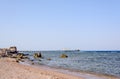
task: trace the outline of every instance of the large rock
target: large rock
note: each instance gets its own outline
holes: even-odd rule
[[[69,57],[65,54],[63,54],[59,57],[62,58],[67,58]]]
[[[34,53],[34,58],[41,58],[42,56],[40,52],[38,53]]]
[[[3,48],[1,49],[0,50],[0,56],[2,56],[2,57],[7,55],[8,48],[7,50],[7,48]]]
[[[10,53],[17,53],[17,47],[14,46],[12,47],[9,48]]]
[[[0,51],[0,56],[4,57],[5,56],[12,56],[12,54],[17,54],[17,49],[14,45],[13,47],[7,48],[1,48]]]

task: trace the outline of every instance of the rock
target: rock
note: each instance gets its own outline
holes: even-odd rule
[[[10,54],[11,53],[17,53],[17,47],[15,46],[11,47],[9,49]]]
[[[19,63],[19,60],[16,60],[17,63]]]
[[[17,58],[17,54],[12,54],[11,58],[12,57],[13,58]]]
[[[22,59],[19,61],[24,62],[26,61]]]
[[[4,53],[3,52],[3,49],[0,49],[0,54]]]
[[[0,55],[3,56],[13,56],[11,55],[17,53],[17,48],[14,46],[15,47],[5,48],[0,49]]]
[[[51,60],[51,58],[46,59],[49,60]]]
[[[29,59],[26,55],[22,53],[18,53],[17,56],[17,58],[25,59]]]
[[[14,57],[16,56],[12,54],[17,54],[18,52],[17,51],[17,47],[13,46],[9,48],[1,48],[0,51],[0,56],[3,57]]]
[[[16,62],[22,61],[21,60],[21,58],[16,58]]]
[[[34,58],[41,58],[42,56],[40,52],[38,53],[34,53]]]
[[[19,53],[18,55],[17,53],[17,58],[18,58],[22,59],[24,55],[23,53]]]
[[[29,57],[25,56],[23,56],[23,59],[29,59]]]
[[[31,64],[34,65],[33,61]]]
[[[69,57],[65,54],[63,54],[59,57],[62,58],[67,58]]]
[[[30,54],[25,54],[23,55],[28,56]]]
[[[35,61],[33,59],[29,61]]]
[[[0,49],[0,56],[3,57],[7,56],[7,50],[9,49],[5,48],[1,48],[3,49]]]

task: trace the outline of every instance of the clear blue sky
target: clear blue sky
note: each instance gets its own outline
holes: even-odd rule
[[[120,50],[120,0],[0,0],[0,48],[2,47],[17,46],[19,50],[58,50],[64,48],[74,49],[89,50]]]

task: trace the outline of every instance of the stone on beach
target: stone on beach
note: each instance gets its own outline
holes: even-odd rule
[[[9,48],[10,53],[17,53],[17,47],[15,46]]]
[[[5,56],[7,55],[7,50],[9,49],[5,48],[1,48],[3,49],[0,49],[0,56],[4,57]]]
[[[22,53],[18,53],[17,56],[17,58],[21,58],[21,60],[24,56],[24,54]]]
[[[29,59],[26,55],[22,53],[19,53],[15,56],[17,57],[13,57],[16,58],[17,61],[20,62],[18,61],[24,62],[24,59]]]

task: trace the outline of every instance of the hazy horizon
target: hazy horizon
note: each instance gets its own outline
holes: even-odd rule
[[[0,48],[12,46],[16,46],[20,50],[60,50],[64,48],[71,49],[71,50],[75,49],[86,50],[120,50],[120,9],[120,1],[118,0],[33,0],[0,0]]]

